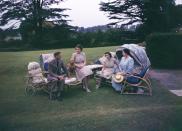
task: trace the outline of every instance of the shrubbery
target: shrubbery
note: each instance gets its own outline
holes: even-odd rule
[[[153,67],[158,68],[164,68],[168,69],[173,68],[173,69],[182,68],[182,34],[172,33],[155,33],[157,34],[153,34],[149,35],[146,39],[147,45],[147,52],[151,61]]]
[[[28,32],[24,31],[21,32],[23,41],[0,42],[0,50],[10,51],[13,50],[24,50],[47,49],[68,48],[72,48],[77,44],[82,44],[84,48],[85,47],[96,47],[111,46],[115,46],[120,45],[126,43],[136,43],[139,41],[136,37],[135,32],[131,31],[127,31],[116,29],[109,29],[106,31],[100,31],[100,30],[93,32],[79,32],[67,30],[63,28],[59,28],[49,29],[45,29],[43,30],[41,35],[35,35]]]
[[[13,51],[17,51],[20,50],[25,49],[25,45],[26,46],[22,41],[18,40],[13,40],[6,42],[4,41],[0,41],[0,51],[11,51],[9,50]]]

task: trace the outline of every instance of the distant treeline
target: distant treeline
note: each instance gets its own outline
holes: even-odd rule
[[[133,31],[129,31],[120,29],[115,29],[113,28],[105,30],[104,31],[100,30],[92,32],[79,32],[74,30],[76,29],[70,29],[66,27],[57,26],[53,28],[44,28],[40,35],[34,35],[32,31],[26,30],[20,30],[20,35],[21,33],[22,40],[14,40],[4,41],[0,42],[0,47],[1,51],[16,50],[29,50],[44,49],[65,48],[71,48],[75,46],[77,44],[81,44],[85,47],[92,47],[107,46],[111,46],[120,45],[123,43],[135,43],[140,41],[138,38],[137,33]]]

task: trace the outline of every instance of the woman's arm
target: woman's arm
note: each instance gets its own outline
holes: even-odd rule
[[[119,68],[119,63],[115,58],[114,60],[114,64]]]
[[[132,58],[128,60],[128,67],[126,71],[126,73],[131,73],[133,71],[134,67],[134,62],[133,58]]]
[[[76,64],[75,61],[75,53],[73,53],[70,59],[71,62],[75,64],[74,65],[75,67],[79,67],[79,64]]]
[[[86,66],[87,62],[86,60],[86,56],[84,52],[82,52],[83,54],[84,59],[83,63],[79,64],[76,64],[77,67],[81,68],[85,66]]]
[[[68,77],[69,75],[67,68],[62,60],[62,67],[66,76]]]
[[[80,64],[73,64],[77,67],[80,67]]]
[[[122,65],[123,66],[122,64],[123,60],[122,62],[123,58],[121,58],[120,62],[117,62],[116,60],[117,65],[116,63],[118,70],[118,72],[116,73],[123,75],[127,74],[126,73],[123,69]]]
[[[84,66],[87,64],[86,58],[86,55],[83,51],[84,59],[83,67]]]
[[[103,72],[104,71],[106,67],[105,62],[104,62],[101,72]]]

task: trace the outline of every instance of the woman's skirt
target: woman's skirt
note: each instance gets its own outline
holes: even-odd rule
[[[112,77],[113,73],[113,68],[106,68],[102,71],[98,71],[97,74],[98,74],[102,77],[108,79],[110,79]]]
[[[82,81],[85,77],[92,75],[93,73],[91,69],[85,66],[84,67],[80,69],[81,68],[76,68],[76,74],[78,81]]]

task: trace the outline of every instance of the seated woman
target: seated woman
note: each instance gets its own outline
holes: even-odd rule
[[[123,57],[122,57],[120,62],[117,68],[114,69],[113,73],[115,74],[119,74],[123,76],[129,73],[129,74],[132,73],[132,72],[134,68],[134,61],[132,57],[130,57],[130,51],[127,49],[123,49],[122,53]],[[122,83],[118,82],[116,82],[113,78],[112,81],[112,87],[117,91],[121,91],[122,87]]]
[[[104,65],[104,61],[106,60],[105,53],[103,56],[98,59],[94,61],[94,64],[99,64]],[[107,52],[110,53],[111,57],[115,58],[116,54],[115,52]]]
[[[71,58],[71,62],[73,62],[75,67],[76,73],[77,78],[78,80],[83,82],[83,87],[86,91],[87,92],[91,92],[88,86],[88,76],[92,75],[93,73],[91,69],[87,67],[86,66],[86,56],[84,52],[82,52],[83,49],[81,45],[77,45],[75,48],[75,53],[73,53]]]
[[[103,62],[103,67],[101,71],[97,73],[102,77],[108,79],[110,79],[113,73],[113,70],[114,66],[118,64],[116,61],[116,59],[112,57],[111,53],[109,52],[105,52],[105,60]],[[97,79],[96,89],[97,88],[99,88],[101,82],[101,78],[99,79]]]

